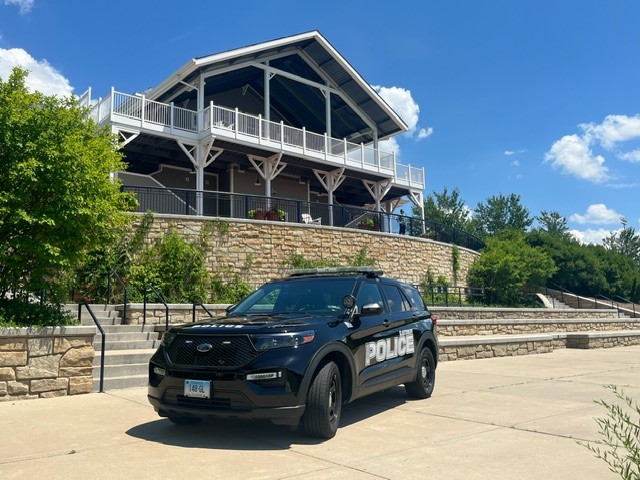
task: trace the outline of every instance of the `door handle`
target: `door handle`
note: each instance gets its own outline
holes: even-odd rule
[[[389,320],[387,319],[386,319],[382,322],[383,326],[388,327],[390,324]]]

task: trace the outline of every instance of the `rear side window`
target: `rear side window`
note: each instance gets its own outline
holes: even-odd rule
[[[411,306],[409,301],[402,293],[399,288],[394,285],[384,285],[383,283],[382,287],[386,300],[388,312],[395,313],[409,311],[411,310]]]
[[[408,285],[403,285],[402,288],[405,293],[408,297],[410,301],[411,305],[411,311],[421,311],[426,310],[423,300],[419,293],[417,289]]]

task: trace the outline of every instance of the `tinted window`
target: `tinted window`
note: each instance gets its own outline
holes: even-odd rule
[[[408,285],[403,285],[402,289],[409,298],[411,305],[411,310],[415,311],[419,311],[426,310],[423,300],[419,293],[417,289]]]
[[[364,305],[375,303],[379,304],[384,309],[384,303],[379,289],[377,284],[373,283],[363,283],[360,288],[357,298],[357,304],[358,312],[362,312]]]
[[[407,311],[411,309],[410,303],[407,299],[402,293],[399,288],[394,285],[381,285],[386,299],[388,311],[392,313]]]

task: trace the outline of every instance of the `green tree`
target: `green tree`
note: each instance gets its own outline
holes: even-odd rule
[[[571,237],[567,224],[567,219],[558,212],[556,211],[547,211],[543,210],[535,219],[540,225],[537,230],[552,236],[565,239],[570,239]]]
[[[455,187],[450,194],[446,186],[441,193],[435,192],[428,195],[424,202],[425,219],[464,230],[468,230],[470,221],[470,210],[460,196],[459,190]],[[414,206],[414,214],[418,214]]]
[[[473,229],[478,237],[483,238],[495,235],[504,230],[510,229],[521,232],[526,232],[533,222],[528,209],[522,205],[520,196],[512,193],[507,197],[501,194],[497,196],[492,196],[487,199],[486,203],[479,202],[474,212],[472,223]]]
[[[128,220],[122,212],[132,205],[132,197],[119,191],[119,186],[110,179],[109,173],[124,168],[122,158],[112,137],[105,131],[99,131],[74,98],[61,99],[26,90],[25,84],[26,71],[16,67],[6,81],[0,80],[0,295],[11,289],[29,293],[47,290],[58,299],[65,287],[63,281],[74,267],[83,263],[92,247],[113,242],[121,233]]]
[[[544,285],[549,277],[553,275],[557,269],[553,261],[548,254],[539,248],[533,247],[526,243],[524,234],[513,230],[505,230],[498,235],[487,238],[485,247],[480,258],[472,266],[469,273],[469,282],[471,286],[484,288],[486,303],[493,305],[510,306],[519,306],[526,302],[524,287],[528,285]]]
[[[640,235],[636,233],[635,228],[627,226],[627,220],[623,217],[621,221],[623,227],[621,231],[617,232],[610,232],[609,236],[603,239],[603,246],[610,250],[618,253],[628,258],[640,267]]]

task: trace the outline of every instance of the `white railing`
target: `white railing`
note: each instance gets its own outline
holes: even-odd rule
[[[282,149],[298,151],[311,156],[319,156],[327,160],[378,172],[392,174],[395,182],[407,186],[424,188],[424,169],[396,163],[394,152],[385,152],[363,144],[358,144],[293,127],[285,124],[266,120],[261,117],[210,104],[202,113],[202,131],[214,131],[235,137],[249,138],[260,144],[279,144]],[[135,121],[140,121],[142,125],[149,124],[192,133],[200,133],[198,129],[198,112],[168,104],[146,99],[144,95],[131,95],[118,92],[112,89],[111,94],[94,105],[90,113],[91,118],[98,123],[117,115]]]

